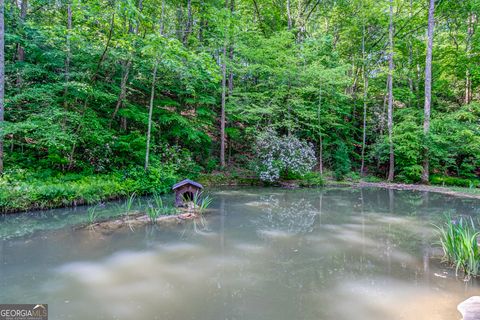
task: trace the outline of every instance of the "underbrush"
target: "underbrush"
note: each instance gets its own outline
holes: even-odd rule
[[[310,172],[298,178],[298,182],[299,186],[304,187],[315,187],[324,186],[325,182],[321,174],[317,172]]]
[[[449,186],[453,186],[467,188],[480,188],[480,180],[478,179],[470,179],[454,177],[444,176],[432,176],[431,179],[430,183],[436,185]]]

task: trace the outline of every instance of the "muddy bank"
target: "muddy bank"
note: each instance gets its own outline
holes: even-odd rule
[[[83,225],[74,229],[79,230],[95,230],[104,233],[110,233],[116,230],[127,228],[133,229],[136,227],[143,226],[148,224],[165,225],[169,225],[180,224],[188,220],[196,219],[201,217],[201,214],[185,210],[180,210],[179,214],[158,216],[154,221],[151,221],[149,217],[143,212],[136,211],[124,216],[108,220],[101,221],[90,224]]]

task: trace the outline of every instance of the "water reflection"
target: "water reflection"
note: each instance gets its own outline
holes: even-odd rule
[[[201,220],[121,230],[106,235],[90,230],[76,231],[69,227],[38,232],[30,236],[20,236],[2,241],[0,248],[0,300],[13,302],[42,301],[49,303],[50,319],[336,319],[457,319],[456,304],[469,295],[479,294],[478,283],[456,280],[451,270],[440,264],[431,247],[433,241],[432,224],[440,219],[445,210],[471,215],[478,215],[478,202],[432,194],[427,197],[419,193],[371,189],[305,190],[255,189],[236,189],[216,193],[212,211]]]
[[[260,197],[260,206],[262,214],[257,218],[254,219],[254,223],[263,235],[267,236],[284,236],[287,234],[292,234],[307,233],[313,230],[316,219],[320,212],[313,204],[311,200],[303,198],[296,198],[290,199],[288,193],[280,195],[271,195]],[[320,208],[322,198],[320,196]]]

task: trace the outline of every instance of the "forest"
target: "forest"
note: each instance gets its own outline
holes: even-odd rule
[[[469,187],[480,185],[480,35],[477,31],[480,1],[474,0],[84,0],[1,0],[0,43],[0,83],[1,159],[0,206],[13,210],[94,201],[139,192],[166,191],[179,178],[222,172],[226,175],[251,176],[262,162],[258,155],[272,154],[271,148],[296,152],[304,147],[307,166],[301,176],[309,171],[341,180],[365,177],[408,183],[451,183]],[[282,166],[280,176],[295,177],[294,171]],[[282,161],[273,159],[268,166]]]

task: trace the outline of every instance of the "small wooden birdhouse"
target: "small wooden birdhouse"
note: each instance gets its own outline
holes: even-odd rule
[[[172,187],[175,193],[175,207],[181,207],[185,205],[185,202],[194,200],[194,194],[199,194],[203,188],[201,184],[191,180],[186,179],[176,184]]]

